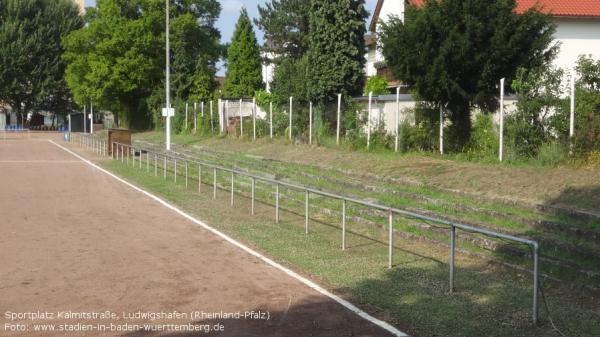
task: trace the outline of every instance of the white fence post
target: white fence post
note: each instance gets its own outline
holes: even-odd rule
[[[256,138],[256,99],[254,96],[253,98],[252,112],[253,124],[253,139],[255,142]]]
[[[270,133],[270,137],[272,140],[273,136],[273,118],[272,120],[273,114],[273,104],[271,101],[269,104],[269,117]]]
[[[289,139],[292,140],[292,126],[293,108],[293,98],[294,97],[290,96],[289,111]]]
[[[194,135],[197,131],[197,102],[194,102],[194,130],[193,128]]]
[[[337,117],[337,121],[336,140],[336,145],[339,145],[340,137],[340,133],[341,115],[341,103],[342,93],[338,94],[338,102]]]
[[[368,109],[367,131],[367,149],[371,148],[370,147],[371,126],[371,116],[372,102],[372,98],[373,92],[369,92]]]
[[[223,110],[223,103],[222,99],[219,98],[218,101],[218,105],[219,123],[219,129],[220,129],[219,133],[222,134],[223,130],[223,124],[224,114],[222,108]],[[212,111],[212,103],[211,105],[211,113]]]
[[[444,124],[443,111],[443,107],[441,103],[440,105],[440,114],[439,112],[440,117],[440,121],[439,138],[439,146],[440,154],[443,155],[444,155]]]
[[[502,162],[503,160],[503,152],[504,130],[504,90],[505,78],[500,79],[500,121],[499,142],[499,161]]]
[[[93,102],[90,102],[90,114],[89,118],[90,122],[90,134],[92,134],[94,133],[93,126]]]
[[[188,128],[188,104],[186,101],[185,108],[185,130],[189,129]]]
[[[396,92],[396,104],[397,106],[395,118],[395,152],[398,152],[399,142],[399,124],[400,104],[400,87],[397,87]]]
[[[571,139],[574,135],[575,129],[575,72],[572,72],[571,81],[571,85],[570,89],[571,93],[570,98],[570,124],[569,135]]]

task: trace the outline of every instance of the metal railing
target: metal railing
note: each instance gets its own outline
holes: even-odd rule
[[[341,201],[342,217],[341,249],[346,250],[346,223],[347,219],[346,212],[348,203],[360,205],[387,212],[388,224],[388,246],[387,267],[391,269],[393,265],[394,216],[398,215],[448,226],[450,231],[449,282],[449,291],[454,292],[455,272],[455,241],[457,230],[461,230],[530,246],[533,252],[533,266],[532,271],[533,277],[532,314],[533,322],[537,324],[538,318],[539,252],[539,242],[532,240],[460,223],[445,220],[393,207],[386,206],[363,200],[292,183],[261,176],[238,170],[190,159],[114,142],[111,147],[112,158],[128,164],[131,160],[134,166],[143,167],[144,153],[146,170],[150,174],[152,163],[154,167],[154,175],[158,177],[158,163],[160,159],[163,163],[163,178],[167,178],[167,165],[172,162],[174,173],[174,181],[177,182],[177,168],[183,166],[185,183],[186,188],[188,184],[188,172],[190,163],[198,166],[198,190],[201,191],[203,169],[213,169],[213,198],[217,197],[217,172],[231,173],[231,204],[234,204],[234,183],[236,175],[251,179],[251,213],[255,215],[255,203],[256,197],[255,190],[256,182],[261,181],[275,186],[275,222],[279,224],[280,216],[280,187],[284,187],[305,193],[304,203],[305,233],[309,232],[309,203],[311,194],[334,199]],[[106,142],[96,142],[82,139],[94,137],[89,135],[80,137],[80,143],[106,155]],[[138,165],[136,165],[136,156],[139,152]],[[100,150],[103,145],[105,150]]]

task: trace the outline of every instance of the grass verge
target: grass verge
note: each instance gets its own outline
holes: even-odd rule
[[[389,270],[385,267],[387,247],[379,242],[385,239],[385,230],[348,223],[353,232],[348,235],[349,248],[345,251],[340,250],[340,231],[337,224],[327,217],[320,215],[311,218],[309,235],[304,234],[302,217],[290,212],[282,212],[280,224],[274,224],[274,209],[267,203],[258,203],[255,216],[250,215],[250,202],[245,198],[235,195],[235,207],[229,207],[230,192],[221,190],[213,201],[211,186],[204,185],[203,193],[198,193],[197,186],[186,188],[180,179],[178,184],[174,184],[172,179],[164,179],[116,161],[102,161],[101,165],[124,178],[158,195],[239,240],[261,251],[283,264],[306,275],[363,307],[375,315],[400,327],[414,336],[561,336],[551,326],[542,301],[540,312],[542,320],[537,327],[531,324],[531,275],[495,265],[467,255],[459,255],[457,261],[456,293],[448,293],[448,281],[447,248],[416,240],[396,240],[394,255],[394,268]],[[556,325],[568,336],[600,336],[600,305],[598,299],[588,294],[564,286],[544,284],[544,294]],[[468,244],[458,239],[459,247]]]

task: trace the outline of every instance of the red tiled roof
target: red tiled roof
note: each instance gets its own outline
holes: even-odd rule
[[[533,7],[538,3],[541,7],[542,11],[555,16],[580,17],[600,17],[600,0],[517,0],[517,12],[521,13]]]
[[[542,11],[553,16],[580,17],[600,17],[600,0],[516,0],[517,4],[516,13],[522,13],[538,4]],[[416,6],[421,6],[424,4],[425,0],[410,0]]]

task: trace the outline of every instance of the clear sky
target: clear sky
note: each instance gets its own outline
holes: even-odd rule
[[[257,6],[270,0],[220,0],[222,8],[221,15],[217,23],[217,27],[221,32],[222,38],[222,42],[227,42],[231,39],[241,8],[246,7],[251,18],[254,18],[258,16],[258,11]],[[367,10],[371,13],[373,12],[377,2],[377,0],[366,0],[366,4]],[[95,6],[96,0],[85,0],[86,6]],[[263,33],[255,29],[259,42],[262,43]],[[218,73],[223,74],[222,70]]]

